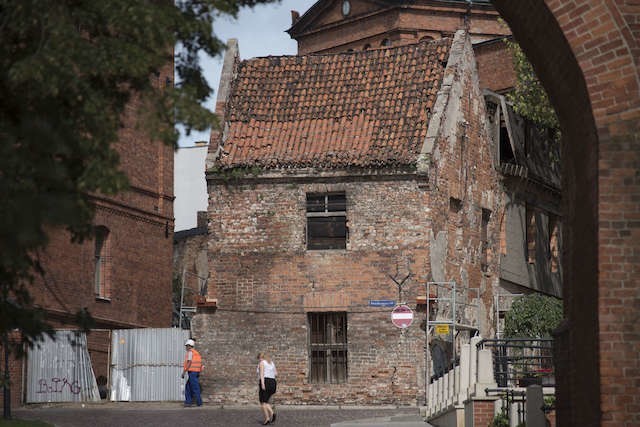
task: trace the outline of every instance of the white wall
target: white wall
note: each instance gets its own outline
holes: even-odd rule
[[[179,231],[193,228],[197,226],[197,211],[202,211],[207,210],[208,198],[206,187],[205,174],[205,161],[208,145],[203,144],[199,145],[179,148],[175,153],[174,158],[174,192],[176,198],[174,204],[175,226],[175,231]]]

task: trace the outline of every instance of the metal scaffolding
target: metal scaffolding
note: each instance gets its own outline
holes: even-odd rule
[[[426,282],[427,311],[426,315],[425,372],[425,403],[428,404],[429,400],[428,390],[431,378],[431,364],[430,343],[434,335],[447,336],[452,344],[450,365],[454,366],[457,360],[456,341],[459,331],[468,331],[470,335],[475,335],[479,330],[479,289],[457,285],[455,281],[448,282]]]
[[[197,297],[206,295],[208,278],[202,277],[194,273],[188,272],[184,269],[183,269],[181,281],[181,292],[179,316],[179,327],[186,329],[190,329],[190,320],[197,308]],[[195,286],[187,286],[187,277],[193,278],[197,281]]]

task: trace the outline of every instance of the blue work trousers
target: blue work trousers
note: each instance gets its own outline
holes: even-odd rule
[[[192,405],[194,398],[197,406],[202,406],[202,402],[200,389],[199,378],[199,372],[188,371],[188,379],[185,386],[185,405]]]

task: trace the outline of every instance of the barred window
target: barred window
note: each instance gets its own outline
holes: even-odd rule
[[[343,383],[347,381],[347,316],[345,312],[323,312],[321,313],[308,313],[309,331],[310,336],[309,343],[309,352],[310,364],[309,379],[311,383]]]

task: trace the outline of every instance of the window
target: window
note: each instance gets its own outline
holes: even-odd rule
[[[536,239],[537,233],[536,216],[534,211],[527,206],[526,209],[526,234],[527,254],[527,258],[528,262],[532,264],[536,262]]]
[[[559,273],[559,220],[557,216],[553,215],[549,215],[549,249],[550,269],[552,273]]]
[[[347,379],[347,317],[345,312],[325,312],[321,313],[308,313],[309,331],[310,335],[309,346],[310,368],[309,377],[310,383],[344,383]]]
[[[109,237],[109,229],[103,226],[99,226],[95,228],[95,242],[94,261],[95,271],[94,282],[96,298],[103,299],[110,299],[111,263]]]
[[[381,45],[383,47],[390,47],[391,45],[391,41],[388,39],[386,38],[382,40]]]
[[[480,238],[481,240],[481,261],[480,259],[481,266],[481,270],[485,273],[488,269],[488,248],[489,244],[488,237],[488,225],[490,217],[490,211],[486,209],[482,209],[482,218]]]
[[[344,193],[337,193],[333,194],[307,194],[306,204],[307,226],[307,249],[312,250],[335,249],[346,249],[347,230],[346,209],[346,197]]]

